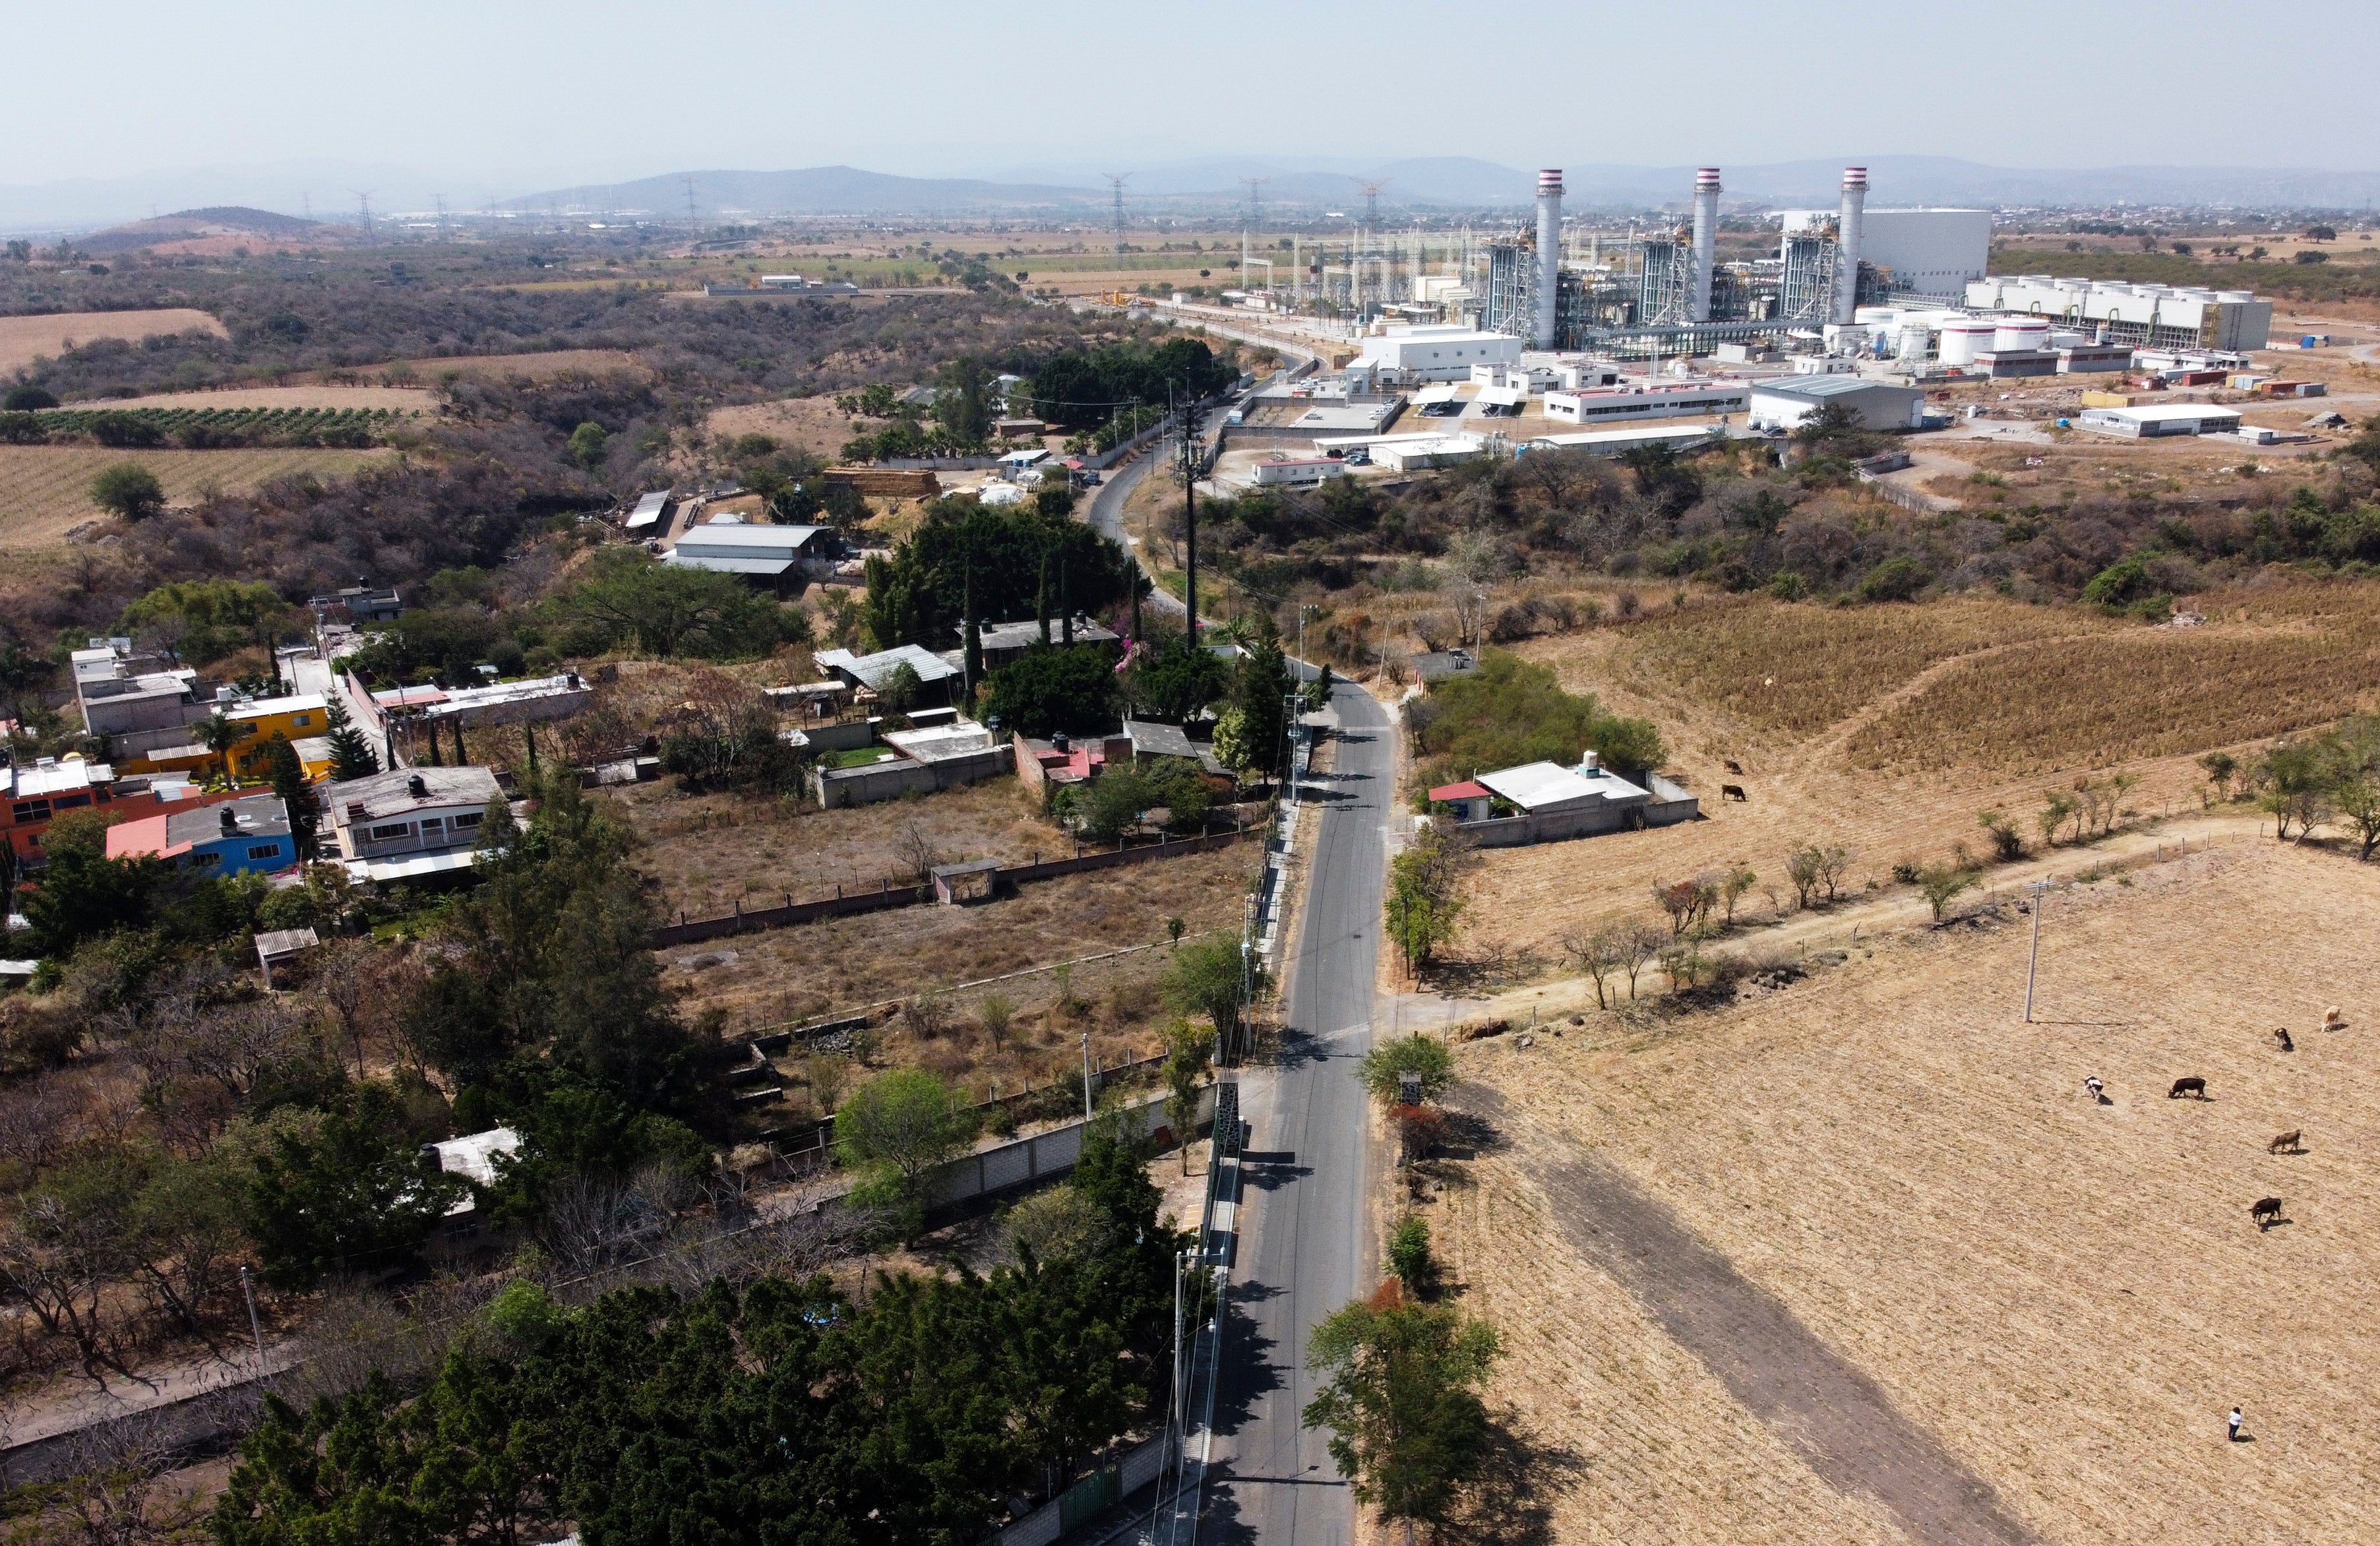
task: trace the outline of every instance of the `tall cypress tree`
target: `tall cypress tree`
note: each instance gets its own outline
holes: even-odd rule
[[[381,762],[365,734],[356,726],[336,692],[329,699],[326,736],[332,751],[331,777],[334,781],[347,781],[370,776],[381,771]]]

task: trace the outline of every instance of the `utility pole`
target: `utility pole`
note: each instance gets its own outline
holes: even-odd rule
[[[1181,419],[1178,461],[1185,499],[1185,600],[1187,638],[1194,648],[1198,642],[1195,486],[1199,459],[1197,439],[1194,433],[1195,408],[1185,404],[1179,408]]]
[[[240,1278],[246,1301],[258,1362],[258,1379],[260,1383],[269,1389],[269,1379],[261,1331],[261,1324],[253,1296],[249,1269],[244,1264],[240,1269]]]
[[[2052,885],[2052,882],[2046,878],[2030,883],[2028,888],[2033,894],[2033,922],[2032,940],[2023,1021],[2032,1024],[2040,934],[2041,915],[2045,899]]]
[[[1082,1037],[1083,1057],[1083,1077],[1085,1095],[1085,1119],[1087,1126],[1093,1118],[1093,1091],[1091,1071],[1089,1034],[1087,1029]]]

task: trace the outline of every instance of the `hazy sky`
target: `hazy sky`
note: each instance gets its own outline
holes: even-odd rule
[[[1755,163],[1816,156],[1932,152],[2020,167],[2162,164],[2369,167],[2380,160],[2380,0],[2260,6],[2188,0],[1974,4],[1743,3],[1537,6],[1503,0],[1148,6],[925,0],[834,5],[411,0],[400,6],[285,0],[107,0],[107,4],[11,6],[3,185],[310,159],[381,164],[517,191],[698,168],[781,168],[840,163],[915,175],[985,175],[1009,168],[1243,153],[1342,156],[1474,155],[1502,162]]]

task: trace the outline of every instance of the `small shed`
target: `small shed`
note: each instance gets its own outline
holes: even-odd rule
[[[1475,781],[1466,780],[1429,789],[1427,797],[1431,804],[1444,804],[1451,807],[1458,823],[1487,820],[1491,815],[1493,796],[1489,790]]]
[[[988,858],[934,867],[929,872],[938,904],[959,905],[991,900],[1000,865],[997,859]]]
[[[274,968],[286,964],[303,951],[320,944],[318,933],[311,926],[298,929],[260,932],[253,938],[267,989],[273,988]]]

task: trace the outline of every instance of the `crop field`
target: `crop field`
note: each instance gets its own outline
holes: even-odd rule
[[[125,311],[84,311],[0,317],[0,373],[30,365],[37,357],[60,355],[72,345],[102,338],[137,339],[199,330],[222,337],[229,335],[213,315],[195,309],[175,308]]]
[[[40,411],[33,415],[42,431],[52,438],[90,434],[106,444],[124,445],[174,443],[204,449],[259,444],[360,447],[379,441],[410,413],[399,408],[345,406],[333,408],[237,407],[208,405],[157,408],[79,408]]]
[[[1956,599],[1928,605],[1855,608],[1779,605],[1765,600],[1739,599],[1695,607],[1688,613],[1663,615],[1628,627],[1612,665],[1631,686],[1650,695],[1677,694],[1758,732],[1810,733],[1822,729],[1941,661],[1996,647],[2107,627],[2093,615],[1983,599]]]
[[[109,518],[88,500],[88,484],[104,468],[129,461],[147,467],[164,484],[170,502],[188,501],[211,485],[230,492],[251,487],[273,478],[307,473],[328,477],[347,476],[386,454],[369,451],[314,448],[260,448],[205,450],[112,449],[93,446],[0,446],[0,552],[25,554],[56,550],[75,527]]]
[[[2218,748],[2249,754],[2266,737],[2326,723],[2374,702],[2380,677],[2380,596],[2365,586],[2301,583],[2192,597],[2209,621],[2192,629],[2107,622],[2083,611],[1988,603],[1843,609],[1751,601],[1535,641],[1517,650],[1554,666],[1566,688],[1597,692],[1614,711],[1653,718],[1671,749],[1670,767],[1701,796],[1703,820],[1675,827],[1480,854],[1454,956],[1520,977],[1561,968],[1561,937],[1611,920],[1652,916],[1652,886],[1742,863],[1760,877],[1742,907],[1761,922],[1793,906],[1784,857],[1805,843],[1849,848],[1851,890],[1888,884],[1894,865],[1937,863],[1986,847],[1977,813],[2003,810],[2039,851],[2033,822],[2048,791],[2121,773],[2138,780],[2123,806],[2138,819],[2200,810],[2204,785],[2194,757]],[[1768,727],[1790,717],[1752,688],[1773,674],[1826,700],[1831,718],[1798,733]],[[1716,615],[1711,631],[1735,647],[1695,645],[1688,631]],[[2246,830],[2254,815],[2239,806],[2225,820]],[[1745,801],[1720,798],[1721,784],[1741,785]]]
[[[1469,1309],[1499,1324],[1510,1348],[1490,1392],[1533,1443],[1569,1461],[1545,1500],[1558,1541],[2301,1541],[2364,1540],[2380,1500],[2380,1354],[2367,1309],[2380,1285],[2380,1129],[2368,1095],[2380,1075],[2380,965],[2362,944],[2380,919],[2380,868],[2272,842],[2238,844],[2055,894],[2045,915],[2037,1024],[2020,1023],[2029,932],[2023,922],[1888,937],[1801,982],[1690,1016],[1598,1016],[1523,1049],[1513,1036],[1465,1045],[1452,1104],[1493,1129],[1424,1208]],[[2284,1222],[2260,1232],[2249,1204],[2277,1196]],[[2238,1403],[2252,1443],[2227,1443],[2222,1417]],[[2204,1077],[2208,1100],[2167,1098],[2179,1076]],[[2274,1137],[2296,1128],[2302,1151],[2270,1151]],[[2109,1104],[2085,1095],[2083,1077],[2104,1078]],[[2348,1028],[2317,1029],[2334,1004]]]

